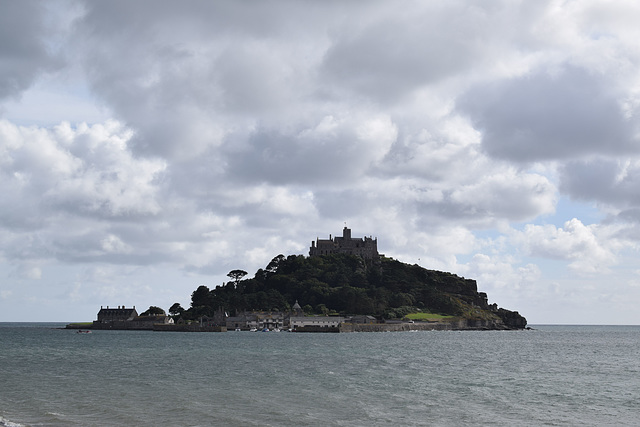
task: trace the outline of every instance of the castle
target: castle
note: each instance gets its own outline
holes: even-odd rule
[[[316,241],[312,241],[309,253],[310,256],[315,256],[339,253],[350,254],[360,256],[365,259],[371,259],[378,258],[379,254],[377,248],[377,240],[370,237],[356,238],[351,238],[351,230],[345,226],[343,230],[343,237],[337,237],[332,238],[330,234],[329,239],[316,239]]]

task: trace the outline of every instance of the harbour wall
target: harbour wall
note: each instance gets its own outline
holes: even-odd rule
[[[423,331],[464,330],[504,330],[513,329],[506,326],[501,321],[475,320],[466,320],[462,320],[442,322],[388,323],[364,324],[342,323],[339,328],[339,332],[387,332],[410,331]]]

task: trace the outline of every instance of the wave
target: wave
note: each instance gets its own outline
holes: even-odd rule
[[[0,416],[0,427],[27,427],[22,424],[10,421],[5,419],[4,417]]]

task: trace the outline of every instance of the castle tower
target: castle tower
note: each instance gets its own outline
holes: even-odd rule
[[[350,229],[345,226],[343,229],[343,239],[347,240],[351,240],[351,229]]]

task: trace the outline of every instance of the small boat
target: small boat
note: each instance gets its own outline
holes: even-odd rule
[[[89,334],[92,332],[89,330],[82,330],[80,329],[76,332],[79,334]]]
[[[257,328],[252,328],[251,327],[250,332],[256,332],[257,330]]]
[[[262,332],[269,332],[269,329],[268,328],[264,328],[263,330],[262,328]]]

